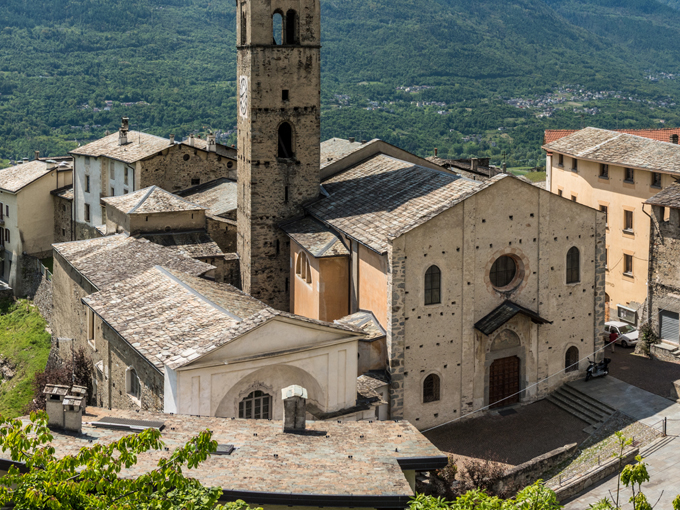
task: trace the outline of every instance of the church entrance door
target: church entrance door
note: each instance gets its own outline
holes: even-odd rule
[[[490,366],[489,385],[489,401],[491,409],[505,406],[519,402],[520,359],[516,356],[512,356],[495,360]]]

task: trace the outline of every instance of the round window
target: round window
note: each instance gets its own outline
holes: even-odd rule
[[[228,162],[227,165],[228,168],[232,168],[233,167],[233,163],[232,162]]]
[[[509,256],[501,256],[493,263],[489,277],[491,282],[494,287],[500,288],[508,286],[514,279],[517,273],[517,266],[515,260]]]
[[[183,157],[184,162],[185,161],[188,161],[190,158],[191,157],[187,154],[186,153]]]

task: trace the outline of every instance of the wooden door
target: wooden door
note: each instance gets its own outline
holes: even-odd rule
[[[492,408],[502,407],[519,402],[520,359],[516,356],[495,360],[490,367],[489,386],[489,403]]]

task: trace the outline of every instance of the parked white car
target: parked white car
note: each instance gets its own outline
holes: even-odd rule
[[[605,332],[608,336],[612,331],[617,334],[617,338],[615,342],[624,347],[635,345],[638,341],[639,331],[633,326],[624,322],[613,321],[605,323]]]

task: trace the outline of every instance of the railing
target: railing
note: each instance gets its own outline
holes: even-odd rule
[[[52,279],[52,274],[41,262],[40,266],[40,270],[42,275],[49,281],[53,280]]]

